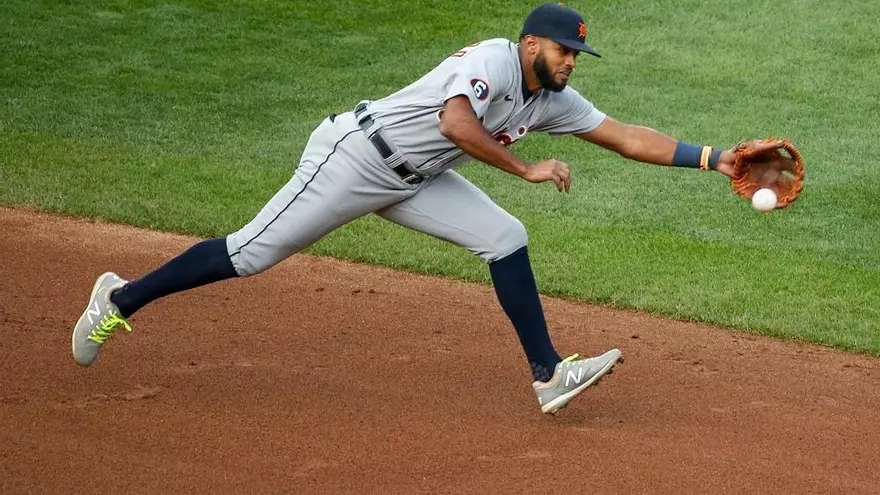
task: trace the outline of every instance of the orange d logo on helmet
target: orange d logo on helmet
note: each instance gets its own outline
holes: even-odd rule
[[[583,22],[579,22],[578,29],[578,35],[581,40],[584,40],[587,34],[587,29],[584,23]]]

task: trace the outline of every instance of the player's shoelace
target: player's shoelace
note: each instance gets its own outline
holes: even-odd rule
[[[90,333],[88,339],[100,344],[103,344],[121,325],[127,332],[131,332],[132,330],[127,321],[123,319],[116,313],[112,313],[105,315],[94,330]]]

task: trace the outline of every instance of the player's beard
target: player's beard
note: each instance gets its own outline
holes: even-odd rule
[[[542,87],[555,92],[559,92],[566,88],[567,82],[557,82],[554,78],[547,64],[543,53],[539,53],[536,57],[533,66],[533,68],[537,76]]]

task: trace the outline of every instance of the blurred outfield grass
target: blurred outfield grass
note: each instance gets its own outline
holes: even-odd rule
[[[638,164],[572,138],[554,139],[535,134],[513,148],[528,160],[558,157],[573,166],[573,193],[561,196],[551,185],[532,185],[479,163],[460,170],[528,226],[539,287],[547,294],[880,354],[880,172],[877,165],[880,65],[876,31],[880,2],[814,1],[642,1],[566,2],[586,15],[591,43],[604,58],[581,57],[571,83],[605,112],[621,120],[648,125],[689,141],[730,147],[744,137],[789,136],[806,156],[808,173],[805,193],[791,209],[760,216],[732,195],[722,176]],[[223,236],[247,222],[291,175],[308,134],[327,113],[349,110],[361,99],[381,97],[413,81],[459,47],[489,37],[515,38],[532,4],[501,1],[375,2],[340,0],[326,5],[297,1],[123,1],[63,2],[6,0],[0,10],[0,202],[203,236]],[[488,283],[487,269],[467,252],[370,216],[337,230],[308,252]]]

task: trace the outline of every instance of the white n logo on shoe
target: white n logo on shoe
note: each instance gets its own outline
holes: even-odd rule
[[[570,386],[571,381],[574,380],[575,384],[579,384],[584,376],[584,367],[578,367],[576,375],[574,370],[568,370],[566,373],[564,386],[566,387]]]
[[[99,304],[97,300],[94,300],[92,306],[88,307],[86,314],[89,320],[91,325],[94,326],[95,324],[95,319],[92,317],[100,317],[101,314]]]

